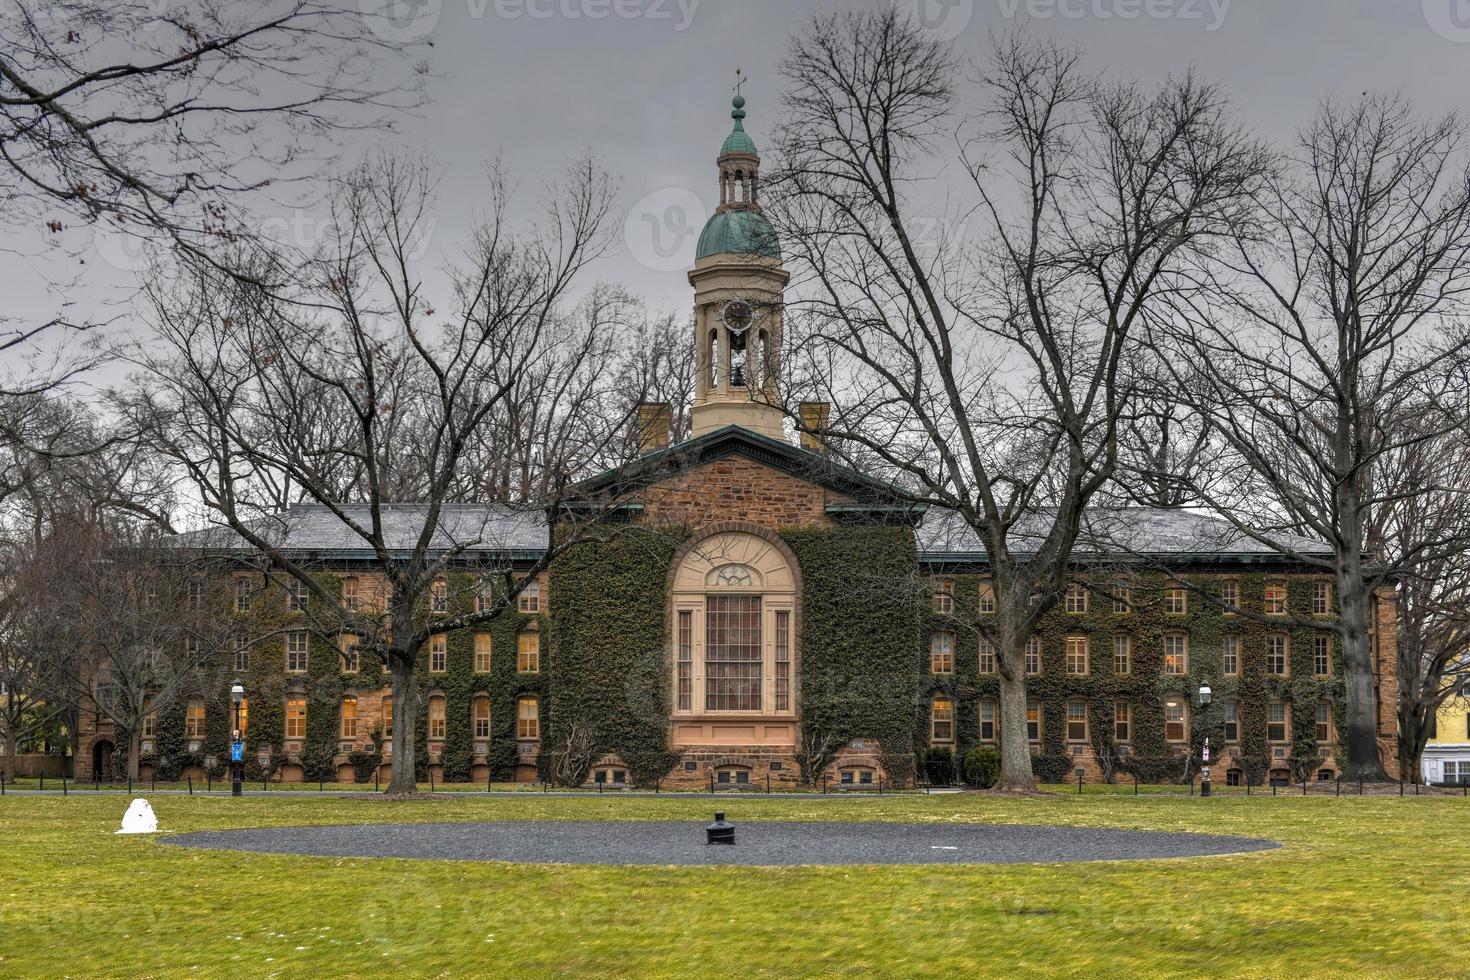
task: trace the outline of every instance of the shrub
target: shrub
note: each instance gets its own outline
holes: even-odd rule
[[[972,787],[986,789],[994,786],[998,780],[1001,768],[1001,756],[997,747],[989,745],[982,745],[970,749],[965,755],[963,761],[963,773],[965,782]]]
[[[931,748],[925,753],[924,764],[930,785],[949,785],[953,783],[955,775],[954,759],[952,750],[946,747]]]

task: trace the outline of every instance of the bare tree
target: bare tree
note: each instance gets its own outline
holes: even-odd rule
[[[48,707],[57,714],[74,704],[111,721],[128,738],[127,775],[138,778],[146,722],[194,693],[202,697],[210,687],[209,668],[219,664],[233,637],[233,624],[220,613],[217,559],[176,549],[161,550],[144,540],[102,532],[96,527],[70,525],[45,543],[26,572],[35,581],[29,595],[31,677]]]
[[[381,657],[390,671],[395,710],[391,794],[413,791],[415,729],[421,703],[413,666],[430,637],[488,621],[512,605],[524,585],[582,537],[576,532],[557,535],[524,578],[511,577],[508,566],[489,569],[501,582],[472,613],[431,618],[417,626],[414,613],[448,565],[500,544],[494,525],[467,527],[453,517],[453,493],[470,480],[471,446],[494,440],[495,425],[510,415],[530,376],[562,378],[577,395],[569,404],[547,406],[536,437],[547,452],[574,446],[573,461],[623,430],[624,419],[586,416],[604,398],[586,388],[586,370],[599,355],[603,322],[570,319],[569,296],[582,270],[604,247],[609,198],[605,178],[587,160],[573,165],[564,183],[548,190],[544,221],[523,231],[509,224],[506,182],[492,174],[489,214],[455,279],[455,302],[439,314],[413,271],[430,199],[431,175],[420,165],[384,158],[347,180],[337,201],[337,229],[324,253],[304,271],[304,290],[289,303],[230,277],[204,278],[187,291],[156,296],[159,327],[168,355],[139,357],[146,373],[124,404],[182,471],[214,516],[278,571],[309,590],[319,616],[363,637],[362,652]],[[280,544],[278,507],[301,499],[325,507],[370,557],[367,562],[387,581],[385,617],[371,617],[319,583],[301,557]],[[529,507],[552,509],[570,477],[562,460],[547,456],[539,461],[533,489],[549,493]],[[418,501],[407,545],[393,528],[392,503]]]
[[[977,535],[988,556],[997,598],[996,636],[1001,682],[1002,789],[1028,789],[1034,784],[1025,727],[1027,637],[1064,590],[1082,513],[1116,468],[1119,424],[1131,396],[1123,366],[1133,335],[1166,291],[1188,287],[1187,272],[1215,242],[1242,222],[1267,154],[1232,126],[1221,94],[1187,75],[1150,91],[1089,76],[1072,52],[1017,36],[999,41],[979,83],[985,108],[969,116],[954,54],[892,10],[821,18],[794,41],[783,67],[789,83],[774,186],[782,243],[798,266],[802,296],[791,318],[806,355],[797,378],[807,396],[832,402],[829,444],[843,457],[891,472],[915,500],[951,510]],[[958,207],[923,200],[925,178],[947,164],[937,146],[955,130],[971,203]]]
[[[1348,107],[1327,103],[1299,138],[1296,154],[1260,199],[1261,227],[1218,256],[1205,294],[1180,294],[1165,357],[1176,390],[1202,416],[1240,464],[1236,492],[1200,492],[1219,512],[1282,553],[1334,576],[1341,612],[1336,626],[1345,675],[1347,778],[1386,779],[1377,743],[1371,629],[1376,590],[1411,572],[1419,557],[1445,544],[1423,540],[1398,553],[1372,554],[1370,535],[1382,512],[1419,493],[1461,490],[1436,480],[1421,484],[1397,482],[1385,461],[1463,425],[1464,400],[1457,392],[1467,338],[1460,318],[1470,280],[1470,175],[1463,150],[1463,126],[1454,119],[1424,120],[1400,98],[1369,96]],[[1292,545],[1287,534],[1304,535],[1330,544],[1332,556],[1324,559]]]
[[[1416,771],[1439,706],[1454,692],[1461,689],[1470,670],[1470,444],[1464,431],[1453,431],[1424,442],[1403,440],[1400,448],[1386,455],[1376,468],[1378,486],[1412,488],[1372,512],[1367,527],[1368,552],[1395,568],[1398,595],[1397,668],[1399,687],[1398,715],[1401,772]]]

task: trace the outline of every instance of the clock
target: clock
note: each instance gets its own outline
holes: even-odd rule
[[[719,314],[721,320],[732,335],[739,336],[744,335],[758,319],[758,314],[756,306],[752,301],[742,298],[734,298],[727,301],[722,307]]]

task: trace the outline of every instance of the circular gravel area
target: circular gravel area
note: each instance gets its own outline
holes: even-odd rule
[[[1229,854],[1277,848],[1280,844],[1265,839],[1185,833],[1003,824],[928,824],[875,822],[736,822],[736,846],[706,845],[704,824],[689,822],[538,822],[384,824],[267,828],[185,833],[162,839],[164,844],[251,852],[341,857],[377,857],[542,863],[629,865],[708,865],[997,864],[1132,860]]]

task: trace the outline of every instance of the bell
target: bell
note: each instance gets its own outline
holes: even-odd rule
[[[707,844],[724,844],[735,845],[734,830],[734,825],[726,821],[724,812],[716,812],[714,822],[707,827]]]

